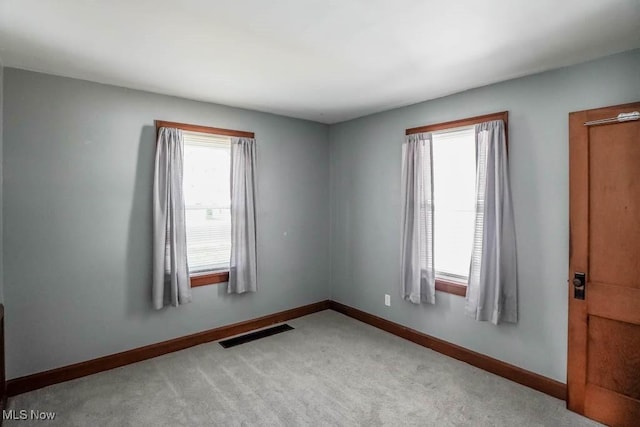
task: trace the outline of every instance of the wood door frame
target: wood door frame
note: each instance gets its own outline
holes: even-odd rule
[[[587,305],[589,288],[589,259],[589,128],[584,122],[615,116],[618,109],[640,109],[640,103],[630,103],[569,113],[569,129],[570,227],[568,296],[568,342],[567,365],[567,408],[581,414],[585,413],[585,397],[587,374],[588,326]],[[587,299],[581,300],[574,298],[573,278],[575,272],[587,273],[585,288]],[[620,125],[614,122],[608,125]]]
[[[588,176],[589,163],[588,136],[588,127],[583,124],[587,121],[587,111],[569,113],[569,148],[570,194],[569,201],[570,223],[569,254],[568,307],[568,342],[567,365],[567,408],[580,414],[584,414],[584,397],[586,385],[587,347],[586,300],[578,300],[573,297],[574,288],[572,283],[574,272],[587,272],[588,246],[588,179],[583,178]]]

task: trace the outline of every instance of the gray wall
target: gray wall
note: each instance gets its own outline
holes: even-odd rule
[[[3,263],[4,258],[3,255],[3,233],[2,229],[3,217],[2,213],[3,197],[3,187],[2,183],[3,171],[3,165],[4,165],[2,156],[3,148],[3,93],[4,81],[3,77],[4,73],[4,68],[0,62],[0,303],[4,302],[4,287],[3,272],[4,268]]]
[[[328,126],[316,123],[8,68],[4,77],[4,220],[7,371],[9,379],[323,300],[329,297],[329,168]],[[154,311],[151,307],[151,194],[155,138],[154,119],[167,120],[254,131],[258,142],[258,220],[259,293],[239,296],[225,296],[223,286],[207,286],[194,289],[194,302],[183,307]]]
[[[4,269],[8,379],[323,300],[328,297],[564,382],[566,375],[568,228],[568,145],[567,112],[640,100],[640,51],[636,50],[582,65],[540,74],[358,119],[332,126],[14,69],[4,69],[3,160]],[[510,157],[518,237],[521,319],[517,326],[477,323],[463,316],[464,298],[440,293],[435,307],[416,307],[399,299],[399,202],[400,148],[405,128],[503,110],[510,111]],[[194,288],[194,302],[178,309],[151,310],[150,297],[151,188],[154,144],[154,118],[254,131],[257,135],[259,163],[259,293],[228,297],[218,285]],[[384,308],[383,294],[392,294],[392,307]]]
[[[2,194],[3,190],[2,179],[4,162],[2,160],[2,152],[4,129],[3,123],[4,115],[2,112],[4,96],[4,68],[0,62],[0,303],[4,303],[4,260],[3,249],[4,245],[2,237]]]
[[[640,49],[580,65],[506,82],[403,108],[397,109],[332,126],[330,130],[331,159],[332,241],[331,247],[333,299],[479,352],[564,382],[566,378],[568,243],[568,112],[640,100]],[[477,323],[463,315],[464,298],[438,292],[436,306],[415,306],[401,300],[398,286],[400,274],[400,156],[404,130],[411,127],[446,121],[505,110],[509,111],[509,134],[511,175],[518,241],[520,321],[516,326]],[[383,304],[385,292],[392,295],[392,305],[388,309]]]

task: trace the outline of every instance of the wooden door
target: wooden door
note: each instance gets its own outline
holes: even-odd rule
[[[588,126],[584,122],[614,117],[621,113],[640,111],[640,103],[570,113],[570,275],[569,280],[568,409],[613,426],[640,426],[640,120]],[[584,288],[573,285],[577,273],[585,273]],[[584,289],[584,299],[576,298],[575,292]],[[576,285],[581,283],[578,275]]]

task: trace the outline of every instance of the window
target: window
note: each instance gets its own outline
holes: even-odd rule
[[[473,246],[475,224],[476,160],[475,125],[486,121],[501,120],[505,123],[505,130],[508,130],[508,111],[449,122],[419,127],[405,130],[407,135],[417,133],[428,132],[432,133],[432,140],[434,223],[434,262],[436,273],[436,290],[465,296]]]
[[[214,284],[228,281],[231,249],[231,217],[230,207],[231,179],[230,175],[231,161],[231,137],[255,138],[254,132],[250,132],[165,121],[155,120],[156,130],[162,127],[182,129],[184,144],[183,186],[185,201],[185,211],[187,242],[187,254],[191,287]]]
[[[229,270],[231,244],[230,187],[230,137],[187,131],[183,131],[184,147],[184,171],[183,180],[187,242],[187,253],[190,275]]]
[[[433,132],[434,235],[434,260],[436,272],[436,278],[462,284],[467,282],[474,236],[475,206],[476,153],[475,144],[475,131],[473,126]]]

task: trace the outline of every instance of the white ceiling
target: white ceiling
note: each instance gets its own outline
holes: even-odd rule
[[[640,0],[257,0],[0,0],[0,59],[5,66],[21,68],[325,122],[332,123],[493,83],[640,47]]]

